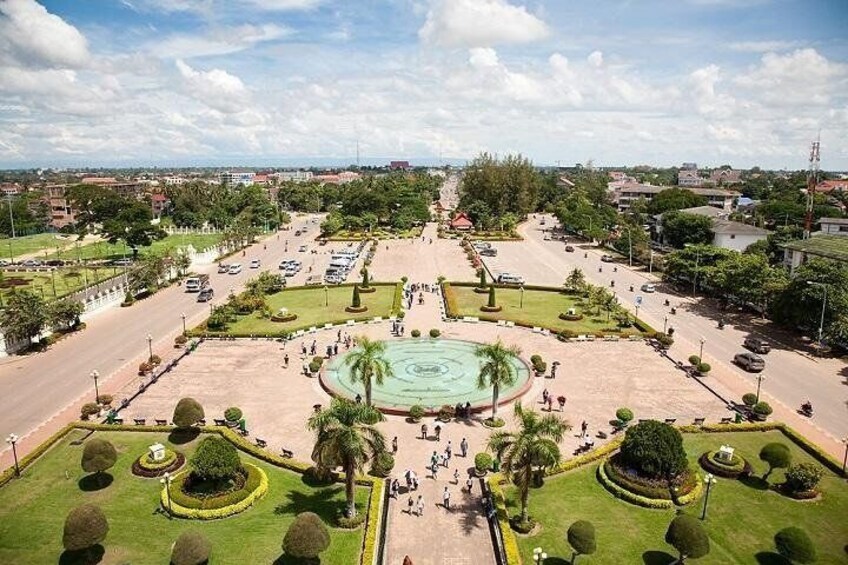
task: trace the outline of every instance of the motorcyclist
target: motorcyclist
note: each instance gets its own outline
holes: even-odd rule
[[[721,317],[718,321],[718,327],[719,329],[723,329],[725,325],[724,319],[722,318]]]
[[[802,411],[806,414],[810,414],[810,416],[813,412],[813,408],[811,402],[808,400],[802,404],[801,407]]]

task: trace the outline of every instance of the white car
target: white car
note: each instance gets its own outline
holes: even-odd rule
[[[251,269],[255,269],[260,268],[262,262],[258,259],[252,259],[250,263],[250,267]]]
[[[646,293],[652,293],[656,292],[656,287],[655,285],[650,283],[646,283],[641,286],[641,290]]]
[[[239,274],[242,270],[242,265],[239,263],[234,263],[229,266],[228,274],[232,275]]]

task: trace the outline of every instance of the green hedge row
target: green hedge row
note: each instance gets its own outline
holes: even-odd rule
[[[597,467],[597,476],[602,485],[611,493],[618,498],[645,508],[666,509],[675,507],[675,502],[668,499],[664,499],[650,498],[636,494],[614,482],[607,474],[604,463]],[[680,506],[685,506],[699,499],[702,494],[703,489],[701,477],[695,472],[694,488],[684,496],[678,498],[677,504]]]
[[[515,535],[509,523],[509,516],[501,483],[507,480],[502,474],[498,473],[493,475],[487,479],[487,483],[492,494],[493,500],[502,537],[506,562],[505,565],[520,565],[523,563]]]
[[[199,508],[188,508],[181,505],[175,500],[172,492],[169,504],[167,492],[163,488],[160,495],[160,502],[163,509],[178,517],[192,519],[209,520],[223,518],[237,514],[247,509],[257,500],[264,496],[268,492],[269,481],[264,471],[258,467],[245,462],[244,466],[249,469],[249,473],[254,474],[258,479],[254,481],[255,487],[247,496],[235,503],[216,508],[207,509]]]

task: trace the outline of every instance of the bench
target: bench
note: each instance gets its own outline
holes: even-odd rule
[[[497,326],[504,327],[506,326],[506,321],[504,320],[498,320],[497,322]]]
[[[697,426],[703,426],[705,422],[705,418],[701,417],[699,418],[695,418],[694,421],[694,425]]]
[[[586,341],[590,341],[591,342],[595,341],[595,335],[593,334],[590,334],[586,335]]]
[[[317,333],[317,327],[315,326],[311,326],[308,331],[309,331],[310,334],[314,334]]]
[[[197,425],[203,427],[207,425],[207,423],[206,419],[200,419],[199,421],[198,419]]]
[[[294,334],[294,336],[295,338],[303,336],[305,333],[305,331],[301,329],[302,330],[297,330]]]
[[[117,425],[123,425],[124,423],[124,419],[122,418],[115,418],[112,420],[112,424]]]
[[[388,319],[388,321],[393,322],[397,321],[397,316],[390,316]]]
[[[333,324],[331,323],[325,323],[323,327],[325,328],[323,329],[329,329],[333,327]]]
[[[667,418],[663,421],[668,425],[672,425],[676,422],[676,418]]]
[[[143,426],[146,425],[146,419],[144,418],[134,418],[133,420],[135,425],[139,426]]]
[[[167,426],[167,420],[165,419],[155,419],[155,425],[160,426]]]
[[[372,323],[379,323],[383,321],[383,318],[379,316],[372,318]]]
[[[513,321],[507,321],[506,323],[506,327],[512,328],[515,326],[515,322]]]
[[[222,419],[213,419],[215,426],[226,426],[226,421]]]
[[[586,335],[580,334],[575,337],[575,341],[582,342],[587,340]]]
[[[264,439],[256,438],[255,441],[256,446],[261,448],[265,448],[267,447],[267,443]]]
[[[293,458],[293,451],[283,448],[281,448],[281,456],[285,458]]]
[[[731,424],[732,422],[732,418],[730,417],[722,417],[720,421],[721,424]]]
[[[345,325],[349,327],[350,327],[355,325],[355,321],[353,320],[347,320]]]
[[[541,327],[532,327],[531,331],[534,333],[541,333],[542,331]]]
[[[640,341],[643,339],[642,336],[638,335],[632,334],[628,337],[629,341]]]

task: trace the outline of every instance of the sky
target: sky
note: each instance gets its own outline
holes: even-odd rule
[[[362,159],[465,160],[485,151],[499,155],[521,153],[540,165],[593,163],[597,166],[640,165],[670,166],[693,161],[701,165],[806,169],[810,143],[820,135],[823,170],[848,169],[848,0],[373,0],[0,0],[0,167],[257,165],[308,164],[324,160],[354,163],[358,144]]]

